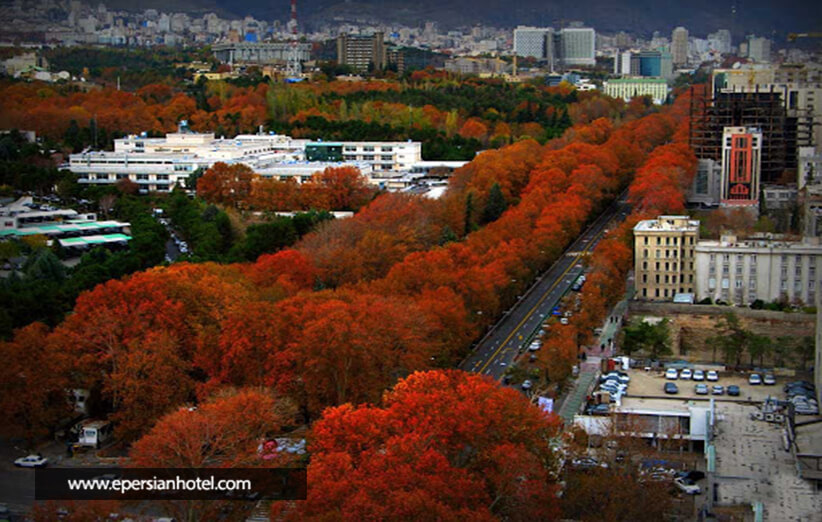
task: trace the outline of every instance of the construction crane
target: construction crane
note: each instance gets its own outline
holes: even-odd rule
[[[787,41],[792,42],[800,38],[822,38],[822,32],[811,32],[809,33],[789,33],[787,36]]]

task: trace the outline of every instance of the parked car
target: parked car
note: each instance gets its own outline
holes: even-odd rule
[[[530,380],[526,380],[521,384],[521,388],[524,390],[529,390],[531,389],[533,385],[531,381]]]
[[[678,392],[678,388],[675,383],[670,382],[666,382],[664,386],[664,392],[667,394],[677,394]]]
[[[684,380],[688,380],[692,379],[693,373],[691,369],[687,368],[684,368],[680,373],[680,379]]]
[[[598,404],[593,406],[589,407],[587,411],[589,415],[610,415],[610,404]]]
[[[695,393],[698,395],[706,395],[709,393],[708,386],[704,384],[699,384],[695,385]]]
[[[559,316],[562,315],[560,306],[555,306],[552,310],[551,315],[555,316]]]
[[[756,373],[752,373],[749,377],[748,382],[752,385],[758,385],[762,384],[762,380],[760,375]]]
[[[713,370],[709,370],[706,375],[707,382],[708,381],[714,382],[718,381],[719,377],[717,372]]]
[[[682,477],[674,478],[674,483],[677,488],[687,494],[692,495],[697,495],[701,493],[701,488],[697,485],[691,480],[687,478]]]
[[[774,375],[772,374],[765,374],[763,378],[763,384],[768,385],[774,385],[776,384],[776,380]]]
[[[721,385],[716,385],[712,386],[712,394],[715,395],[724,395],[725,391],[724,387]]]
[[[14,465],[18,467],[27,467],[31,468],[44,467],[48,465],[48,459],[36,454],[32,454],[25,457],[20,457],[14,461]]]
[[[567,325],[569,324],[569,320],[567,317],[563,317],[560,319],[560,323],[563,325]]]
[[[532,351],[536,351],[540,349],[541,345],[542,344],[538,341],[533,341],[529,346],[529,350]]]
[[[704,371],[700,370],[695,370],[693,373],[693,377],[692,377],[694,381],[703,381],[705,380],[705,376]]]
[[[677,380],[678,378],[678,372],[677,370],[673,368],[669,368],[666,372],[665,374],[665,378],[671,380]]]
[[[783,389],[787,392],[791,387],[802,387],[811,390],[815,390],[815,385],[807,381],[794,381],[784,385]]]
[[[608,373],[601,376],[600,381],[603,382],[607,380],[615,379],[622,383],[626,384],[630,382],[630,377],[624,372],[613,371]]]
[[[727,387],[727,394],[730,396],[739,396],[740,394],[740,388],[736,385],[731,385]]]

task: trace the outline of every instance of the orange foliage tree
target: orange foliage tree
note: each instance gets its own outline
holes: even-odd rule
[[[483,377],[451,370],[416,373],[400,381],[384,396],[381,407],[345,405],[328,409],[312,429],[312,457],[308,470],[309,491],[307,501],[297,503],[296,510],[282,512],[281,506],[275,506],[276,516],[302,520],[321,520],[333,515],[347,519],[426,518],[433,516],[445,520],[493,520],[499,518],[553,520],[559,516],[555,481],[556,459],[549,443],[559,433],[558,419],[533,406],[518,393]]]

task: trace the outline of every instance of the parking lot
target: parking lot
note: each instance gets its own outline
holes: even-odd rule
[[[713,398],[719,401],[730,401],[743,402],[752,401],[761,402],[769,396],[784,399],[783,385],[787,382],[794,379],[777,378],[777,385],[749,385],[747,374],[720,372],[718,382],[685,380],[666,380],[663,371],[645,371],[634,369],[629,372],[631,379],[628,391],[628,397],[663,397],[683,399],[701,399],[705,400]],[[710,392],[712,385],[722,385],[726,391],[728,386],[735,385],[740,388],[740,396],[728,396],[727,391],[722,395],[697,395],[694,390],[696,384],[700,383],[707,385]],[[664,393],[663,388],[666,382],[672,382],[677,385],[678,393],[674,395]]]

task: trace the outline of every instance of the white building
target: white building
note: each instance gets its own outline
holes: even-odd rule
[[[183,121],[178,132],[167,134],[165,138],[148,138],[144,136],[130,136],[115,140],[113,152],[88,151],[70,156],[69,169],[76,174],[81,184],[111,184],[123,179],[128,179],[138,184],[142,192],[155,191],[166,192],[177,186],[184,187],[189,176],[198,169],[206,169],[218,162],[230,164],[245,164],[263,176],[281,179],[294,178],[299,182],[305,181],[314,173],[331,166],[350,165],[359,168],[365,177],[409,171],[423,159],[421,142],[342,142],[334,144],[293,139],[287,136],[271,134],[239,135],[232,139],[216,138],[213,133],[191,133]],[[336,147],[338,157],[325,161],[306,161],[306,147]]]
[[[771,58],[771,43],[769,39],[762,37],[754,37],[752,36],[748,38],[747,45],[748,52],[747,53],[747,57],[755,62],[764,63],[770,62]]]
[[[747,306],[757,299],[767,302],[782,300],[814,304],[818,286],[818,276],[822,271],[822,247],[816,238],[806,238],[801,241],[791,241],[766,237],[741,240],[729,235],[717,240],[700,240],[695,248],[696,268],[696,284],[697,300],[708,298]]]
[[[630,101],[633,97],[650,96],[655,104],[661,104],[665,103],[668,93],[667,81],[663,78],[626,78],[624,79],[615,79],[604,82],[603,87],[605,94],[615,98],[620,98],[626,101]]]

